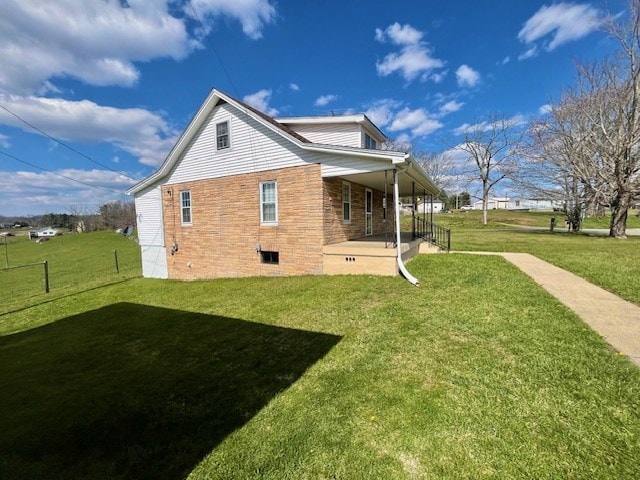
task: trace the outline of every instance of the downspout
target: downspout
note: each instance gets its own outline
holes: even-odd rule
[[[398,169],[393,169],[394,191],[394,195],[396,231],[396,239],[397,257],[396,255],[397,265],[399,270],[405,279],[415,286],[419,286],[419,280],[409,273],[402,260],[402,249],[400,227],[400,206],[399,197],[398,174]]]

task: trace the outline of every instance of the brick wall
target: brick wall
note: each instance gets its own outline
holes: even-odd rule
[[[190,280],[202,278],[285,275],[322,274],[323,223],[322,219],[323,189],[319,164],[291,168],[162,186],[163,209],[169,278]],[[278,226],[260,226],[259,181],[277,181],[278,207]],[[182,226],[180,215],[180,190],[191,190],[192,226]],[[279,265],[262,264],[260,254],[255,250],[258,244],[266,251],[279,251]],[[173,243],[178,244],[178,250],[171,256],[170,249]]]
[[[351,223],[343,223],[342,204],[342,186],[344,179],[340,178],[328,178],[323,180],[324,244],[332,244],[365,237],[365,186],[351,182]],[[383,206],[384,192],[373,190],[373,235],[384,234],[386,228],[389,232],[393,233],[393,202],[391,193],[387,195],[387,222],[386,227],[383,218]]]

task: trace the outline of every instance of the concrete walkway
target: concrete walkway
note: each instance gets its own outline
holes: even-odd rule
[[[640,307],[621,298],[599,287],[592,284],[580,277],[529,254],[520,253],[459,252],[466,253],[500,255],[515,265],[556,298],[573,311],[594,330],[601,335],[613,348],[627,356],[634,363],[640,367]]]

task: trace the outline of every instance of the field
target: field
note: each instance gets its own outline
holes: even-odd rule
[[[109,231],[78,234],[67,234],[39,243],[28,239],[25,232],[18,232],[18,236],[8,237],[5,251],[4,240],[0,240],[0,265],[12,267],[30,265],[29,267],[4,269],[0,268],[0,290],[2,297],[0,304],[0,314],[85,290],[139,276],[141,271],[139,248],[133,239]],[[44,260],[48,263],[50,293],[45,293]],[[116,254],[118,270],[116,270]]]
[[[408,269],[422,281],[417,289],[400,278],[344,277],[261,278],[184,282],[131,278],[79,292],[0,316],[0,465],[0,478],[153,478],[232,479],[597,478],[640,478],[640,370],[611,348],[572,313],[502,258],[452,254],[421,256],[411,262]],[[629,247],[637,255],[639,243],[582,236],[513,231],[505,226],[453,225],[455,249],[507,248],[512,234],[514,246],[538,248],[542,254],[564,256],[571,268],[582,268],[576,248],[592,257],[596,251]],[[612,278],[629,259],[613,257],[602,264]],[[638,292],[638,271],[630,284]]]

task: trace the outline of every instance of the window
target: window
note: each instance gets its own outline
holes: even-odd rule
[[[351,223],[351,185],[347,182],[342,182],[342,204],[343,218],[343,222],[347,223]]]
[[[191,207],[191,198],[189,190],[185,190],[180,192],[181,207],[181,224],[192,224]]]
[[[277,224],[278,219],[277,214],[277,183],[274,181],[260,182],[260,194],[261,224]]]
[[[227,121],[216,124],[217,151],[218,150],[229,148],[230,145],[229,140],[229,132],[228,121]]]
[[[279,252],[271,251],[262,251],[260,252],[261,256],[261,262],[267,264],[279,264]]]
[[[368,149],[377,149],[377,144],[375,140],[367,134],[365,132],[365,148]]]

